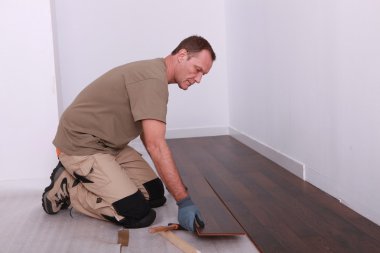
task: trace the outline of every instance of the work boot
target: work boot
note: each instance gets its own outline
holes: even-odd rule
[[[66,209],[71,205],[70,198],[68,188],[70,182],[71,184],[73,180],[70,174],[66,171],[61,162],[60,161],[53,171],[50,177],[52,183],[47,187],[46,187],[42,196],[42,206],[45,212],[49,214],[56,214],[61,210]]]

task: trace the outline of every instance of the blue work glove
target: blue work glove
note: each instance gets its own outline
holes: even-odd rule
[[[177,202],[178,208],[179,206],[178,215],[178,220],[181,226],[190,231],[193,232],[195,231],[195,226],[202,228],[204,227],[204,223],[200,214],[200,212],[196,205],[193,202],[189,196]]]

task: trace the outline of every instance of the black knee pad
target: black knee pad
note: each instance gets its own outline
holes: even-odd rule
[[[164,195],[164,186],[162,182],[159,178],[156,178],[156,179],[149,181],[143,184],[144,187],[147,191],[149,195],[149,205],[153,208],[161,206],[166,202],[166,199]]]
[[[125,225],[131,227],[140,227],[150,222],[150,224],[154,221],[155,217],[155,212],[151,208],[148,202],[144,197],[142,193],[138,190],[137,192],[129,196],[115,202],[112,205],[117,213],[125,218],[122,225]]]
[[[150,226],[154,221],[156,217],[156,212],[152,209],[150,209],[147,215],[141,219],[139,220],[134,219],[130,218],[125,218],[119,221],[114,217],[109,216],[102,214],[102,215],[105,219],[114,223],[118,225],[120,225],[126,228],[141,228]]]
[[[148,214],[141,219],[139,220],[128,219],[126,218],[118,222],[124,227],[127,228],[141,228],[150,226],[154,221],[156,217],[156,213],[153,209],[149,209],[149,210]]]

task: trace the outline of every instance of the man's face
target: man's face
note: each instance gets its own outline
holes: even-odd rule
[[[181,89],[186,90],[195,83],[200,83],[202,76],[208,73],[212,66],[213,62],[210,54],[208,50],[203,50],[197,53],[189,53],[183,49],[178,54],[178,59],[179,63],[175,69],[175,78],[176,82]]]

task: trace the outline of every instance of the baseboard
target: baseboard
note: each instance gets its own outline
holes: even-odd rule
[[[267,158],[281,166],[293,174],[304,180],[305,180],[305,165],[302,163],[284,154],[265,144],[245,134],[240,132],[235,129],[230,127],[229,131],[231,136],[237,140],[241,142]]]
[[[338,191],[335,186],[337,185],[329,179],[329,178],[323,175],[309,166],[305,166],[305,180],[318,188],[323,191],[327,193],[335,198],[339,199],[339,195]]]
[[[228,135],[229,133],[229,127],[205,127],[203,128],[193,128],[173,129],[167,129],[166,134],[166,138],[169,139],[181,138],[202,137],[211,136]]]

